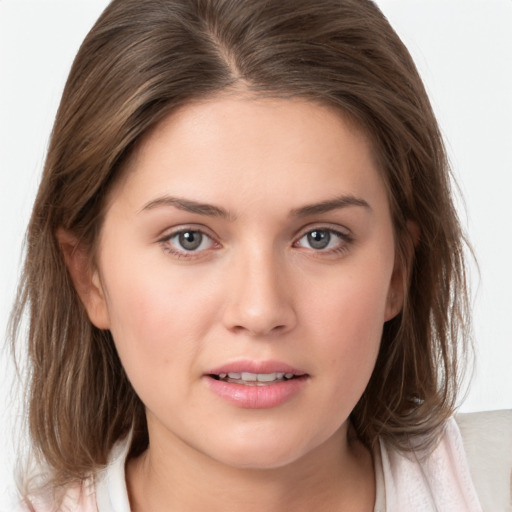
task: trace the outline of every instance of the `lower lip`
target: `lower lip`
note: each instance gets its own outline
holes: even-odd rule
[[[275,384],[267,384],[262,386],[238,384],[214,379],[214,378],[207,376],[206,379],[211,390],[220,397],[240,408],[255,409],[273,408],[283,404],[293,398],[302,389],[306,382],[308,376],[303,376],[285,381],[276,382]]]

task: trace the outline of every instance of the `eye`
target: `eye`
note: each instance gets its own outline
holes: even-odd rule
[[[305,235],[307,242],[312,248],[321,250],[322,249],[326,249],[329,245],[331,241],[331,233],[326,230],[316,230],[310,232]]]
[[[175,232],[161,240],[165,248],[172,253],[186,256],[187,253],[195,253],[212,248],[215,244],[211,237],[210,237],[200,230],[188,229],[185,229]]]
[[[317,228],[309,231],[301,236],[298,240],[295,245],[301,247],[312,249],[316,251],[331,251],[335,252],[339,250],[344,250],[351,239],[349,235],[332,229],[324,228]]]

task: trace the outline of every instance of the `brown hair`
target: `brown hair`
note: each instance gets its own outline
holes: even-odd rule
[[[412,439],[427,445],[434,442],[446,419],[453,413],[460,375],[458,361],[465,348],[467,300],[461,231],[451,198],[449,170],[440,132],[420,78],[408,52],[375,4],[368,0],[113,0],[85,39],[74,62],[57,115],[41,183],[28,230],[26,261],[13,321],[13,340],[17,334],[23,310],[29,310],[28,354],[30,363],[29,428],[35,451],[52,467],[54,483],[80,479],[105,463],[113,443],[134,429],[133,454],[141,453],[148,444],[144,408],[125,375],[109,332],[92,326],[69,277],[56,236],[57,228],[69,229],[92,252],[100,229],[105,200],[136,143],[155,125],[180,105],[239,86],[256,94],[283,97],[302,97],[336,107],[356,121],[370,137],[388,190],[399,258],[410,274],[403,312],[385,324],[379,357],[369,385],[351,415],[358,437],[371,448],[379,437],[398,448],[408,450]],[[413,252],[408,221],[416,223],[420,234]]]

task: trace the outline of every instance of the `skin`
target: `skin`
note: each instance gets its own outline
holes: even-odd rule
[[[369,140],[358,128],[330,108],[300,99],[261,99],[233,93],[189,105],[168,117],[143,141],[109,198],[94,271],[86,271],[79,251],[64,250],[72,275],[93,324],[112,332],[122,362],[134,388],[146,406],[150,446],[142,456],[127,463],[127,478],[132,510],[302,511],[311,510],[373,510],[375,487],[371,454],[350,435],[348,417],[367,385],[377,357],[384,322],[397,314],[402,304],[402,272],[395,263],[395,241],[386,190],[373,159]],[[282,361],[308,374],[299,392],[279,406],[260,409],[241,408],[215,395],[205,381],[205,371],[239,359]],[[187,211],[168,200],[169,196],[221,207],[225,215]],[[199,250],[186,252],[176,234],[179,229],[205,233]],[[314,248],[307,234],[315,230],[331,235],[328,248]],[[354,203],[321,211],[303,207],[342,198]],[[59,233],[63,246],[73,246],[69,234]]]

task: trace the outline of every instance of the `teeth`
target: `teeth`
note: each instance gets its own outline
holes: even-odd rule
[[[263,383],[272,382],[277,380],[290,379],[294,377],[293,373],[276,372],[272,373],[262,373],[258,374],[247,372],[231,372],[227,373],[219,373],[219,379],[224,380],[228,379],[235,380],[241,380],[242,382],[259,383],[259,382]]]
[[[260,382],[270,382],[276,380],[277,376],[277,374],[276,373],[272,373],[270,374],[257,374],[257,381]]]

